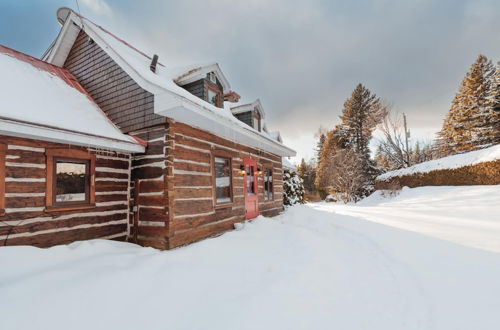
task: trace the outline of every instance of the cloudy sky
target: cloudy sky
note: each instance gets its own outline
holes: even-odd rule
[[[478,54],[483,54],[496,61],[500,60],[500,0],[359,0],[312,0],[306,1],[284,0],[216,0],[184,1],[79,0],[80,13],[147,52],[158,54],[164,64],[178,65],[196,62],[218,61],[232,86],[246,100],[260,98],[267,113],[267,124],[273,130],[280,130],[286,143],[298,151],[298,156],[308,158],[314,155],[315,133],[320,126],[331,128],[336,124],[344,101],[359,81],[393,106],[395,110],[407,114],[414,139],[431,140],[438,129],[461,79]],[[0,5],[0,43],[35,56],[39,57],[55,37],[59,29],[54,15],[58,7],[67,6],[77,10],[76,1],[1,0]]]

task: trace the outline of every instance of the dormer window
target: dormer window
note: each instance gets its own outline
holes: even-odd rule
[[[221,107],[222,105],[222,95],[220,91],[216,89],[209,86],[208,85],[207,92],[207,102],[217,107]]]

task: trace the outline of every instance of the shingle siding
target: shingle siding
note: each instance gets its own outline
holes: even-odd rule
[[[205,99],[205,93],[204,80],[202,79],[182,86],[183,88],[192,94],[202,99]]]
[[[252,127],[253,127],[253,121],[252,112],[250,111],[242,113],[236,114],[235,113],[235,117],[241,121]]]
[[[100,107],[117,126],[125,133],[166,122],[164,117],[154,114],[154,98],[152,94],[144,90],[135,82],[94,42],[89,42],[89,38],[84,32],[80,32],[64,65],[69,70],[76,76],[81,84],[89,93]]]

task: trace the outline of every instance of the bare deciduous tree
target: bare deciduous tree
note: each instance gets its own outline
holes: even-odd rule
[[[328,159],[326,174],[324,178],[325,182],[325,186],[327,186],[330,193],[342,193],[344,202],[346,203],[350,201],[358,202],[358,192],[365,186],[366,177],[363,169],[363,165],[359,154],[355,151],[351,149],[340,149]]]
[[[412,160],[412,156],[413,150],[409,143],[410,133],[407,127],[406,117],[403,113],[402,115],[388,111],[384,117],[379,128],[382,132],[384,136],[384,140],[381,141],[379,145],[379,152],[383,153],[385,157],[391,164],[392,169],[404,168],[413,165]]]

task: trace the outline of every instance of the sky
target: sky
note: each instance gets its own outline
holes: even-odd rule
[[[298,151],[296,159],[313,157],[318,128],[332,129],[338,123],[343,104],[357,84],[361,83],[392,106],[393,110],[407,115],[413,140],[431,141],[439,129],[461,80],[478,55],[483,54],[495,62],[500,61],[500,0],[494,0],[339,0],[311,0],[307,1],[285,0],[222,0],[184,1],[82,0],[58,0],[1,0],[0,5],[0,43],[39,58],[56,36],[60,28],[55,18],[57,8],[67,6],[103,26],[145,52],[159,55],[161,62],[167,65],[179,65],[211,61],[218,62],[234,90],[247,102],[260,97],[265,110],[267,126],[272,130],[279,130],[285,143]]]

